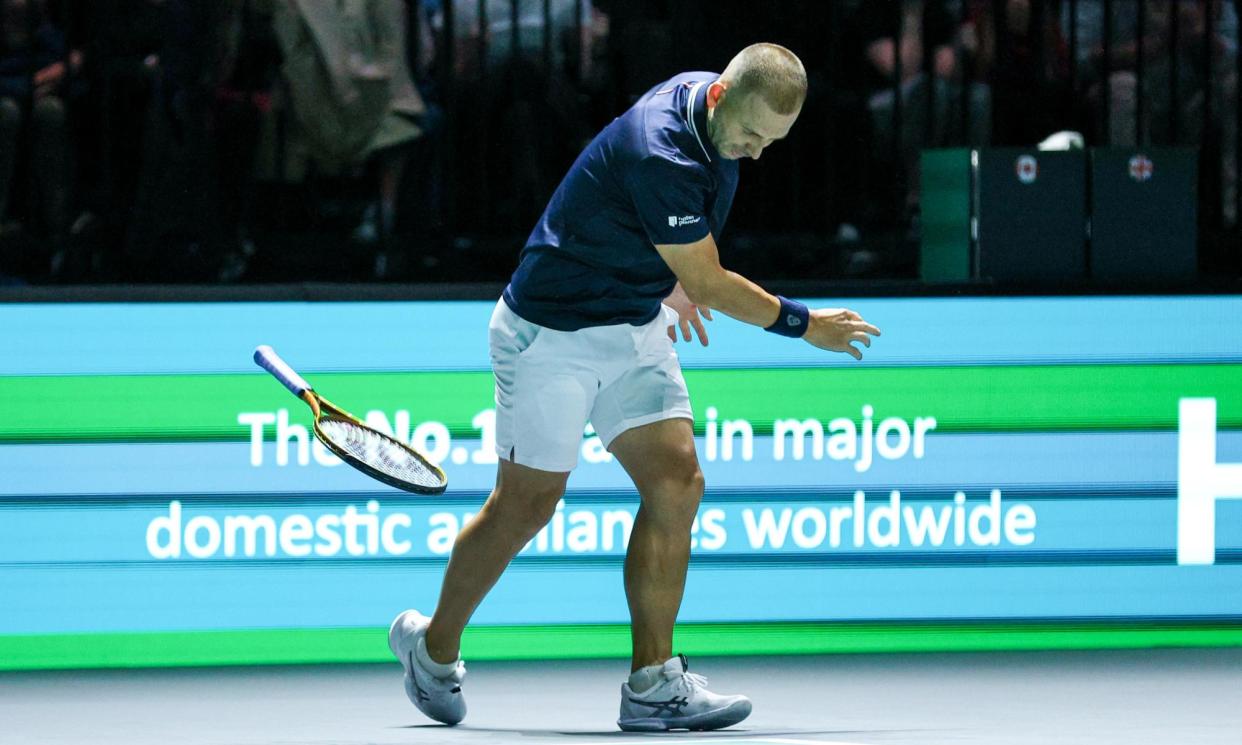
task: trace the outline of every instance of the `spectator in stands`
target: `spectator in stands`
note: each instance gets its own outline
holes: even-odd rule
[[[79,135],[80,213],[73,228],[91,237],[97,253],[94,261],[112,278],[140,278],[155,265],[142,247],[144,226],[139,226],[134,216],[144,164],[151,161],[149,130],[166,115],[166,108],[157,96],[163,71],[162,64],[163,39],[169,25],[166,0],[85,0],[68,4],[75,33],[74,46],[83,50],[82,78],[90,94],[75,97],[75,130]]]
[[[296,0],[275,5],[274,23],[283,56],[282,71],[290,94],[295,132],[312,161],[322,170],[338,172],[371,161],[378,171],[378,200],[355,236],[377,246],[374,273],[381,278],[390,274],[388,245],[395,229],[398,188],[407,157],[408,146],[424,134],[422,120],[428,109],[411,80],[405,38],[404,3],[400,0],[356,0],[340,3],[323,3],[312,0]]]
[[[256,250],[251,234],[256,193],[256,167],[263,117],[271,112],[274,91],[279,73],[280,51],[272,25],[272,0],[232,0],[220,22],[220,37],[210,118],[213,139],[216,198],[223,245],[218,270],[218,280],[228,282],[241,278]]]
[[[853,21],[865,58],[863,85],[867,93],[873,133],[873,146],[875,161],[903,166],[907,188],[906,204],[911,210],[917,207],[918,166],[920,149],[957,143],[986,144],[990,133],[990,104],[988,87],[975,81],[964,92],[958,55],[960,46],[959,31],[942,0],[902,0],[898,2],[862,3]],[[969,96],[971,132],[961,132],[960,96]],[[896,94],[901,95],[901,132],[896,132]],[[928,95],[935,96],[935,108],[928,120]],[[899,24],[902,30],[899,44],[893,39]],[[893,150],[894,141],[899,143],[898,153]],[[896,80],[899,67],[901,79]]]
[[[594,78],[596,53],[608,31],[608,18],[591,0],[551,0],[548,7],[550,25],[546,30],[543,3],[519,3],[514,47],[513,4],[508,0],[487,0],[454,4],[455,70],[459,108],[456,152],[465,164],[463,190],[471,198],[458,200],[458,208],[472,224],[486,229],[521,230],[535,221],[562,174],[593,133],[586,113],[590,105],[584,98],[584,82]],[[545,31],[548,39],[548,59],[544,58]],[[435,22],[442,27],[442,14]]]
[[[1053,132],[1069,128],[1074,124],[1072,96],[1069,86],[1069,52],[1051,5],[1037,0],[1005,0],[1001,4],[989,0],[971,0],[968,10],[969,21],[962,38],[975,60],[975,75],[989,84],[993,100],[993,142],[997,144],[1027,146],[1036,144]]]
[[[53,275],[58,274],[64,255],[64,240],[67,227],[69,190],[67,160],[67,126],[62,94],[66,77],[66,53],[63,33],[49,21],[38,0],[0,0],[0,233],[12,233],[20,227],[15,222],[4,222],[13,204],[19,173],[24,169],[30,185],[27,219],[39,228],[32,231],[50,240]],[[23,153],[30,154],[26,163],[19,162]]]
[[[1146,0],[1134,3],[1113,3],[1113,31],[1109,63],[1108,93],[1109,101],[1108,132],[1104,131],[1102,113],[1095,119],[1096,140],[1123,147],[1137,145],[1138,87],[1138,12],[1145,12],[1143,48],[1143,128],[1148,142],[1159,145],[1194,145],[1215,148],[1217,141],[1203,141],[1205,100],[1209,92],[1214,102],[1211,129],[1220,135],[1218,155],[1222,164],[1222,207],[1227,219],[1235,219],[1237,180],[1235,150],[1237,83],[1236,66],[1238,17],[1234,3],[1222,0]],[[1078,10],[1079,59],[1084,63],[1088,100],[1098,113],[1104,95],[1103,0],[1080,0]],[[1210,78],[1204,76],[1203,60],[1205,45],[1211,45],[1212,67]],[[1207,38],[1207,12],[1212,14],[1213,37]],[[1178,38],[1172,44],[1175,24]],[[1176,102],[1171,87],[1176,82]],[[1068,9],[1063,24],[1069,24]]]
[[[519,49],[513,50],[513,4],[511,0],[485,0],[482,4],[478,2],[457,2],[454,6],[454,34],[456,38],[455,61],[459,78],[477,77],[487,73],[479,67],[484,49],[488,69],[499,69],[521,56],[542,58],[545,33],[543,3],[518,2],[517,33]],[[580,0],[581,19],[578,0],[550,0],[548,7],[551,25],[546,31],[550,36],[548,68],[558,74],[589,77],[594,57],[592,50],[601,40],[601,33],[606,34],[607,17],[592,0]],[[432,22],[438,26],[443,24],[442,5]],[[480,4],[486,18],[480,15]]]
[[[1135,145],[1138,92],[1138,9],[1145,10],[1145,36],[1143,43],[1144,128],[1154,144],[1173,144],[1197,142],[1202,132],[1202,113],[1206,82],[1202,63],[1206,29],[1205,3],[1200,0],[1176,0],[1178,40],[1170,45],[1174,22],[1168,0],[1143,0],[1138,3],[1113,3],[1113,29],[1109,65],[1109,132],[1102,131],[1103,116],[1098,117],[1098,139],[1118,146]],[[1103,94],[1104,46],[1104,0],[1080,0],[1078,7],[1078,56],[1088,88],[1088,97],[1098,109]],[[1219,103],[1233,84],[1237,16],[1232,3],[1210,0],[1214,31],[1212,40],[1214,67],[1212,78],[1219,87],[1212,94]],[[1179,105],[1177,113],[1171,112],[1171,77],[1176,66]],[[1175,143],[1170,130],[1171,116],[1177,116],[1179,135]],[[1065,25],[1069,23],[1068,9],[1063,9]]]

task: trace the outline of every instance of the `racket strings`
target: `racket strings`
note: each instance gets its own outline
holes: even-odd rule
[[[424,487],[435,487],[442,484],[442,477],[438,471],[404,447],[396,440],[372,429],[338,419],[324,418],[317,423],[323,435],[350,457],[394,479]]]

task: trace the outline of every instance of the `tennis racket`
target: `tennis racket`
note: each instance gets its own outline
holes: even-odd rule
[[[270,346],[264,345],[255,348],[254,361],[270,373],[291,392],[309,405],[314,417],[313,433],[328,449],[348,464],[377,480],[403,490],[421,494],[440,494],[447,488],[447,479],[444,472],[423,454],[406,444],[367,425],[351,414],[328,401],[314,391],[311,385],[278,356]]]

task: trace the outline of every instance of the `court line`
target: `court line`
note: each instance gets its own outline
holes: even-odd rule
[[[771,737],[764,737],[760,738],[756,738],[755,742],[772,743],[778,745],[862,745],[864,744],[850,742],[821,740],[815,739],[802,739]]]
[[[762,743],[766,745],[866,745],[861,743],[832,740],[808,739],[800,739],[780,737],[768,737],[764,736],[752,737],[741,735],[731,737],[722,732],[719,736],[707,738],[689,739],[675,738],[674,742],[678,745],[721,745],[726,742],[735,745],[749,745],[755,743]],[[669,733],[659,732],[645,738],[630,740],[607,740],[607,745],[648,745],[654,739],[662,738],[669,739]],[[565,745],[600,745],[601,741],[569,742]]]

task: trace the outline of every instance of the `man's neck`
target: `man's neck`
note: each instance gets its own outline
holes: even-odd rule
[[[707,118],[706,134],[714,149],[719,152],[716,136],[718,128],[714,118],[716,107],[709,104],[706,107],[706,120]]]

